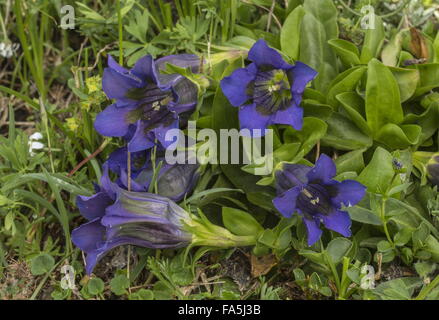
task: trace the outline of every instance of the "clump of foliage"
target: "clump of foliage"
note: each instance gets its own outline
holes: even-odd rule
[[[0,61],[0,299],[325,299],[439,299],[439,195],[438,191],[439,111],[439,19],[434,1],[406,0],[369,1],[292,0],[286,1],[254,0],[194,1],[186,0],[66,1],[76,9],[75,29],[60,29],[61,4],[51,1],[0,0],[0,31],[2,44],[20,44],[15,54]],[[235,71],[249,65],[249,50],[261,39],[291,66],[303,63],[318,73],[301,93],[302,127],[269,122],[274,132],[274,172],[263,176],[254,175],[261,161],[245,165],[211,164],[202,166],[195,185],[188,187],[184,196],[175,200],[185,217],[184,231],[198,236],[188,248],[161,249],[151,246],[118,246],[102,258],[92,273],[84,268],[84,254],[72,243],[72,231],[84,223],[78,208],[77,196],[90,197],[95,184],[109,175],[104,165],[111,155],[127,142],[121,137],[103,137],[94,128],[96,117],[112,103],[102,83],[109,54],[130,70],[144,55],[154,58],[183,53],[194,54],[201,60],[197,70],[168,63],[160,72],[188,78],[196,93],[196,102],[186,120],[197,121],[198,129],[240,129],[239,110],[221,83]],[[291,214],[285,214],[273,200],[279,197],[279,172],[292,165],[310,169],[317,167],[324,154],[328,157],[327,171],[337,170],[328,181],[308,184],[321,186],[353,181],[365,187],[358,200],[331,202],[333,206],[348,213],[349,230],[324,229],[316,241],[310,241],[306,215],[296,214],[304,207],[291,205]],[[157,144],[147,156],[153,175],[144,193],[161,193],[157,182],[162,168]],[[213,229],[230,241],[216,248],[211,240]],[[129,192],[120,191],[119,196],[130,198]],[[321,198],[311,198],[314,206]]]

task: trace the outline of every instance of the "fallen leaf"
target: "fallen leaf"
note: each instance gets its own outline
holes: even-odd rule
[[[253,255],[251,255],[251,273],[252,277],[256,278],[263,275],[266,275],[278,262],[276,258],[273,254],[269,254],[271,255],[260,256],[262,257],[257,257]]]

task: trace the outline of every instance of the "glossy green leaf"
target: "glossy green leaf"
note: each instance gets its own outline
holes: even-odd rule
[[[280,38],[281,48],[283,52],[296,61],[299,57],[300,51],[300,40],[302,21],[305,11],[302,6],[298,6],[289,14],[282,27],[280,34]]]
[[[386,150],[380,147],[378,147],[375,152],[371,161],[361,173],[358,178],[358,181],[363,184],[367,187],[369,192],[378,193],[382,193],[386,191],[389,187],[393,177],[394,171],[392,163],[393,158],[391,154]]]
[[[432,137],[434,133],[438,130],[439,122],[439,101],[431,104],[427,110],[423,114],[418,115],[411,113],[405,116],[403,124],[416,124],[421,128],[422,132],[421,136],[419,140],[418,145],[422,144],[424,142],[428,139]]]
[[[339,237],[332,240],[331,241],[328,245],[326,249],[327,252],[331,258],[332,262],[334,263],[338,263],[342,260],[344,256],[347,256],[353,244],[350,240],[346,238]]]
[[[319,74],[314,81],[316,89],[322,92],[326,92],[331,80],[337,75],[336,58],[335,54],[328,44],[329,40],[338,38],[337,10],[334,4],[331,0],[322,0],[318,1],[310,0],[304,0],[305,15],[302,21],[302,29],[306,32],[301,32],[300,47],[300,60],[317,70]]]
[[[421,136],[421,127],[417,125],[403,125],[399,126],[394,124],[389,123],[382,127],[379,131],[375,139],[393,149],[403,149],[408,147],[412,145],[416,145],[419,141]]]
[[[364,134],[368,136],[372,136],[372,132],[363,115],[365,107],[364,101],[357,93],[353,92],[346,92],[341,94],[337,95],[337,99],[341,104],[346,113],[355,124]]]
[[[333,113],[330,119],[327,120],[328,126],[327,134],[321,140],[323,145],[331,146],[339,150],[352,150],[366,148],[370,147],[374,141],[370,137],[364,134],[350,119],[345,116],[338,113]]]
[[[410,99],[414,94],[420,80],[420,74],[418,70],[393,67],[389,67],[395,78],[398,84],[400,91],[401,102],[404,102]]]
[[[391,71],[379,61],[373,58],[368,65],[368,75],[366,89],[366,115],[367,123],[375,136],[383,126],[389,123],[399,124],[403,119],[403,112],[401,104],[399,87],[397,82]]]
[[[347,67],[351,67],[360,64],[360,60],[359,56],[360,54],[358,48],[351,42],[341,39],[333,39],[328,41],[329,44],[340,58],[343,64]]]
[[[382,47],[385,37],[385,32],[383,24],[381,17],[375,16],[375,28],[369,29],[366,32],[366,33],[360,59],[362,64],[366,64],[372,59],[378,57]]]
[[[41,253],[32,259],[30,265],[31,269],[31,273],[36,276],[38,275],[42,275],[48,272],[54,267],[55,263],[55,262],[54,258],[50,255],[46,253]]]
[[[415,93],[413,97],[418,97],[430,91],[435,88],[439,87],[439,63],[432,63],[430,64],[419,64],[415,66],[420,72],[420,81]]]
[[[380,218],[372,211],[368,209],[356,206],[351,207],[347,208],[344,210],[348,211],[350,216],[353,221],[355,221],[367,224],[376,225],[382,225],[382,222]]]
[[[359,67],[357,68],[352,68],[342,73],[335,78],[331,83],[330,88],[328,92],[327,99],[328,104],[332,106],[336,109],[339,105],[339,101],[335,98],[341,93],[355,91],[356,88],[359,82],[365,73],[367,69],[366,67]]]
[[[337,174],[340,174],[344,172],[348,172],[351,171],[359,173],[364,169],[364,163],[363,154],[365,150],[366,149],[359,149],[361,150],[357,150],[349,152],[338,157],[335,161],[336,166],[337,170]]]
[[[305,155],[308,153],[325,134],[327,129],[327,124],[323,121],[316,118],[308,117],[304,119],[303,126],[301,130],[296,130],[291,127],[287,128],[284,135],[284,139],[286,143],[297,142],[301,142],[301,149]]]
[[[401,48],[402,37],[401,33],[397,33],[383,49],[381,55],[381,59],[383,63],[384,64],[388,66],[396,67],[398,64],[402,46]]]
[[[238,209],[227,207],[222,207],[222,215],[224,226],[230,231],[235,234],[239,236],[256,236],[264,230],[258,222],[248,213],[244,211]]]

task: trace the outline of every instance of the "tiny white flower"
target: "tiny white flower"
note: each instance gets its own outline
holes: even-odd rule
[[[35,154],[34,150],[40,150],[44,148],[46,146],[42,143],[38,141],[43,139],[43,135],[39,132],[36,132],[30,136],[29,139],[28,146],[29,144],[29,152],[31,156],[35,156]]]
[[[36,132],[32,134],[29,138],[30,141],[37,141],[43,139],[43,135],[39,132]]]

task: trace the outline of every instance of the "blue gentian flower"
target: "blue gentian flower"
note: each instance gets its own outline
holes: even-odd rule
[[[157,175],[157,189],[158,194],[169,198],[174,201],[179,201],[192,191],[196,184],[200,175],[200,166],[198,163],[194,164],[187,163],[181,164],[168,164],[163,156],[164,150],[158,148],[156,152],[156,169],[161,162],[160,170]],[[148,191],[154,173],[151,158],[151,150],[138,151],[140,152],[131,153],[131,181],[130,185],[132,191],[143,192]],[[116,183],[124,189],[128,189],[127,147],[123,147],[118,149],[112,153],[106,163],[109,169],[118,176]]]
[[[183,221],[188,219],[189,214],[171,200],[169,198],[145,192],[134,192],[125,190],[110,181],[108,174],[108,166],[105,165],[101,185],[97,187],[97,193],[90,197],[78,196],[77,205],[82,215],[89,221],[72,231],[72,242],[86,253],[86,272],[90,275],[99,260],[112,249],[118,246],[128,244],[155,249],[187,247],[191,240],[191,235],[183,229]]]
[[[115,99],[115,103],[108,107],[96,117],[95,128],[102,135],[112,137],[125,137],[128,141],[128,148],[130,152],[135,152],[148,149],[155,145],[156,140],[165,148],[174,142],[165,140],[166,132],[170,129],[179,127],[179,115],[193,111],[197,101],[197,89],[195,85],[181,75],[173,74],[163,74],[159,71],[164,70],[167,63],[190,68],[193,72],[197,72],[200,61],[196,55],[181,54],[169,56],[159,59],[155,62],[150,55],[140,58],[131,70],[127,70],[116,63],[110,55],[107,68],[105,68],[102,83],[102,87],[108,98]]]
[[[295,164],[284,164],[282,170],[276,172],[276,180],[278,195],[273,201],[273,203],[279,212],[284,216],[288,218],[295,212],[302,216],[308,232],[308,245],[310,246],[320,239],[322,232],[319,226],[321,222],[329,229],[337,232],[346,237],[351,236],[351,220],[348,212],[342,210],[342,206],[352,206],[358,203],[364,196],[367,188],[355,180],[346,180],[339,182],[333,179],[336,174],[336,166],[330,157],[322,154],[313,167]]]
[[[285,62],[277,51],[267,46],[266,42],[260,38],[253,46],[248,53],[248,59],[253,62],[247,67],[235,70],[232,74],[221,81],[221,87],[223,92],[233,106],[240,108],[239,117],[241,129],[258,129],[262,130],[273,124],[282,124],[289,125],[300,131],[303,124],[303,110],[300,106],[303,93],[308,83],[316,77],[317,73],[314,69],[301,62],[291,65]]]

